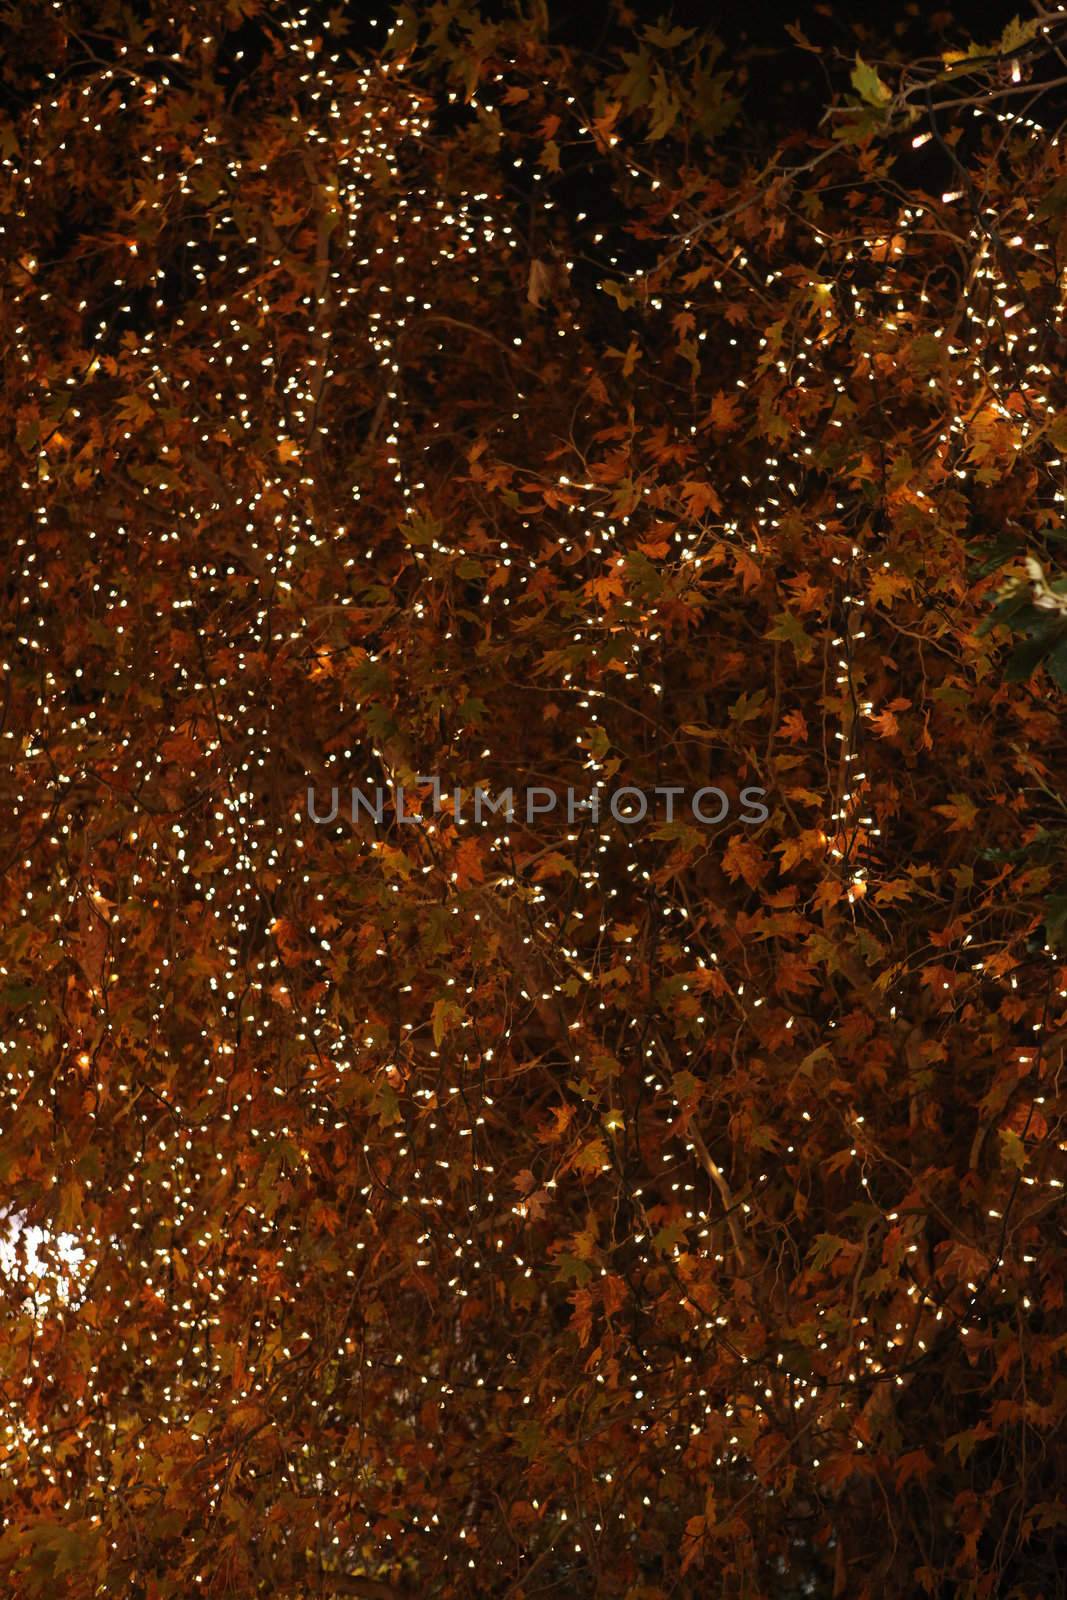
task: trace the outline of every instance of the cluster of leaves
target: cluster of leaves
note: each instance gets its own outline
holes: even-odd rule
[[[1018,682],[1027,680],[1039,665],[1046,663],[1049,674],[1061,689],[1067,690],[1067,578],[1048,584],[1040,564],[1032,557],[1028,564],[1028,582],[1012,581],[979,632],[986,632],[998,624],[1014,634],[1023,634],[1025,642],[1015,648],[1007,663],[1005,675],[1009,681]]]
[[[1065,1090],[1063,584],[1044,582],[1063,548],[1065,158],[1055,133],[1057,20],[934,64],[825,55],[838,94],[826,124],[788,126],[763,150],[745,117],[750,60],[691,29],[624,19],[584,50],[557,38],[554,16],[438,0],[380,20],[238,0],[18,2],[3,14],[2,210],[7,512],[0,736],[0,1166],[7,1238],[0,1240],[0,1575],[10,1597],[611,1596],[1050,1598],[1064,1569]],[[586,809],[474,820],[471,793],[539,785],[586,794],[596,784],[682,791],[635,825]],[[350,787],[402,786],[423,822],[348,813]],[[728,818],[702,826],[685,798],[711,784],[727,792]],[[767,821],[738,822],[745,787],[767,789]],[[446,783],[435,818],[426,773]]]

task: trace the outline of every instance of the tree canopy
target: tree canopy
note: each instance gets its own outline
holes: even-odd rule
[[[936,18],[847,38],[816,6],[767,53],[735,33],[604,7],[604,24],[568,35],[555,4],[346,7],[15,0],[2,14],[1,193],[5,560],[0,706],[0,1193],[0,1573],[11,1600],[222,1597],[832,1597],[1053,1600],[1064,1568],[1067,799],[1064,792],[1067,168],[1061,136],[1067,20],[1043,10],[976,44]],[[538,785],[555,793],[722,789],[729,813],[713,826],[660,796],[639,822],[585,805],[475,817],[473,793]],[[349,806],[351,788],[403,790],[414,821]],[[764,790],[765,820],[740,820],[744,789]]]

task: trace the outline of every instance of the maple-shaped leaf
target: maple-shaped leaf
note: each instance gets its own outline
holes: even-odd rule
[[[681,495],[691,516],[698,517],[709,511],[717,515],[722,511],[722,503],[719,495],[711,484],[701,481],[690,481],[682,484]]]
[[[729,840],[723,855],[723,869],[731,880],[743,879],[751,888],[756,888],[770,869],[769,859],[755,843],[739,834],[735,834]]]
[[[948,803],[932,806],[934,811],[950,820],[950,832],[967,831],[971,829],[978,814],[978,809],[971,797],[961,791],[952,795]]]
[[[824,1232],[817,1235],[809,1257],[811,1265],[814,1270],[820,1271],[833,1262],[842,1251],[848,1247],[848,1240],[838,1235]]]
[[[485,877],[485,871],[483,859],[483,848],[479,840],[473,837],[462,839],[453,856],[453,866],[459,886],[464,887],[483,882]]]
[[[904,1488],[909,1481],[916,1478],[920,1483],[924,1483],[934,1468],[935,1463],[926,1450],[919,1448],[905,1453],[898,1458],[896,1465],[895,1481],[898,1491]]]
[[[742,413],[742,408],[739,396],[719,389],[713,398],[708,415],[708,419],[715,430],[722,433],[731,433],[739,426]]]
[[[787,741],[801,746],[806,742],[808,735],[808,728],[803,713],[798,709],[793,708],[783,716],[778,731],[779,735]]]
[[[463,1009],[455,1002],[447,999],[438,999],[434,1004],[432,1010],[432,1030],[435,1047],[440,1045],[446,1033],[463,1020]]]
[[[872,577],[868,592],[869,598],[873,604],[891,605],[894,600],[903,594],[911,592],[913,587],[911,579],[899,572],[880,570]]]
[[[892,92],[879,76],[876,70],[863,60],[857,52],[854,69],[851,74],[851,84],[861,99],[871,106],[880,109],[885,107],[892,98]]]

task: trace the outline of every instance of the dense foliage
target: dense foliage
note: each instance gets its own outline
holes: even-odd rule
[[[942,1600],[1062,1594],[1067,1330],[1062,1199],[1067,995],[1064,791],[1067,164],[1057,133],[1067,24],[1050,13],[970,52],[822,49],[815,16],[780,47],[827,86],[822,120],[778,88],[753,105],[760,63],[675,23],[617,19],[584,48],[535,5],[524,17],[443,0],[379,20],[257,2],[68,0],[5,9],[2,153],[5,541],[0,989],[2,1575],[11,1600],[225,1596],[935,1596]],[[641,823],[579,808],[473,819],[473,789],[591,787],[723,788],[731,810],[717,827],[657,800]],[[350,786],[403,785],[422,822],[348,814]],[[343,796],[334,822],[309,820],[308,788]],[[767,820],[739,819],[744,787],[766,789]]]

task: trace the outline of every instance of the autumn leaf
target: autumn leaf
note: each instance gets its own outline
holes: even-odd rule
[[[732,432],[740,425],[741,415],[741,403],[736,395],[719,390],[713,398],[708,416],[712,426],[717,432],[728,433]]]
[[[485,877],[481,844],[475,838],[466,838],[459,844],[454,857],[454,867],[459,885],[463,887],[483,882]]]
[[[734,880],[741,878],[752,888],[756,888],[769,869],[770,863],[760,848],[740,835],[734,834],[729,841],[723,856],[723,867],[728,877]]]
[[[896,1466],[896,1486],[899,1492],[913,1478],[924,1484],[934,1468],[935,1462],[923,1448],[903,1453],[898,1459]]]
[[[722,503],[718,494],[712,486],[705,482],[692,481],[682,484],[680,493],[690,516],[697,517],[709,511],[717,515],[722,511]]]
[[[552,268],[545,262],[534,258],[530,264],[527,297],[530,304],[539,308],[551,294],[554,277]]]
[[[806,742],[808,735],[807,723],[801,711],[797,709],[792,709],[783,716],[778,732],[782,738],[788,742],[802,745]]]
[[[952,795],[950,802],[933,806],[933,810],[949,819],[951,824],[949,832],[971,829],[978,814],[978,808],[967,794],[960,792]]]

